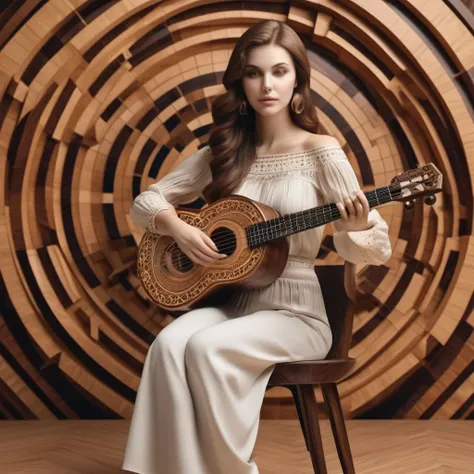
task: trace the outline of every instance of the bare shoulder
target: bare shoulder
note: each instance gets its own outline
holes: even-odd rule
[[[309,133],[306,143],[306,149],[310,150],[314,150],[314,154],[318,165],[325,165],[330,163],[339,162],[342,160],[348,160],[338,139],[329,135],[321,135]],[[328,150],[320,147],[330,146],[329,150],[332,153],[324,153]]]
[[[308,135],[306,139],[306,144],[305,148],[309,149],[313,148],[317,148],[319,146],[329,145],[333,145],[340,146],[339,141],[335,137],[328,135],[323,135],[315,134],[308,132]]]

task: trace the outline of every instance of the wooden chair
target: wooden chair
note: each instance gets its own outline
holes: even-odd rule
[[[356,292],[355,278],[356,270],[355,265],[346,261],[344,266],[320,266],[316,268],[333,334],[333,345],[325,360],[309,360],[277,364],[268,383],[268,389],[272,386],[285,386],[291,390],[306,443],[307,448],[310,453],[315,474],[327,474],[326,466],[318,419],[317,404],[313,385],[320,384],[328,412],[334,438],[340,461],[344,474],[354,474],[355,470],[336,383],[347,377],[354,370],[355,360],[347,356],[351,342],[353,321],[354,304]]]

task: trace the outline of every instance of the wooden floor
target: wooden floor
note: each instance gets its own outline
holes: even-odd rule
[[[117,474],[129,472],[120,470],[128,429],[128,421],[0,421],[0,474]],[[357,474],[474,474],[474,421],[409,421],[397,420],[381,421],[349,420],[347,424]],[[260,469],[260,474],[313,474],[298,422],[294,420],[262,420],[254,456]],[[329,474],[338,474],[342,472],[339,464],[328,421],[323,419],[321,426]]]

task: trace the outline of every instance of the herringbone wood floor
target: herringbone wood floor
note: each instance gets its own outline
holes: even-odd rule
[[[120,469],[128,429],[128,421],[109,421],[70,420],[64,421],[0,421],[0,473],[7,474],[115,474],[126,473]],[[474,421],[348,420],[347,425],[357,474],[474,474]],[[262,474],[313,474],[308,454],[306,450],[297,420],[262,420],[254,456]],[[327,420],[321,420],[321,427],[329,474],[338,474],[342,472]]]

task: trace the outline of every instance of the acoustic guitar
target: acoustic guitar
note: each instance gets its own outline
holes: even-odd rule
[[[237,286],[248,288],[259,288],[271,284],[281,275],[287,263],[289,248],[287,236],[326,224],[341,217],[335,202],[282,216],[271,207],[239,195],[232,195],[206,206],[200,210],[176,209],[178,217],[187,223],[200,229],[212,239],[219,251],[227,256],[206,267],[194,263],[179,247],[172,237],[146,231],[140,242],[137,261],[137,274],[147,294],[156,305],[167,311],[186,310],[199,306],[218,290],[228,290]],[[407,210],[413,210],[416,199],[425,196],[424,202],[432,206],[436,201],[436,194],[442,190],[442,175],[435,165],[428,164],[402,173],[393,178],[390,185],[377,188],[365,193],[371,209],[392,201],[402,201]]]

